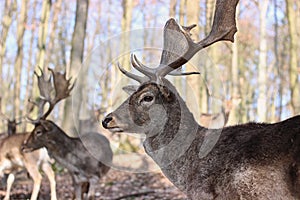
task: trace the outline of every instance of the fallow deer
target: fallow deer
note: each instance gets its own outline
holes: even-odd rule
[[[119,65],[121,72],[127,76],[141,83],[137,90],[132,90],[132,95],[114,111],[106,116],[102,122],[103,127],[113,132],[121,132],[142,133],[146,135],[144,146],[145,151],[158,164],[165,175],[173,184],[186,193],[190,199],[271,199],[300,199],[300,178],[299,174],[300,166],[300,116],[296,116],[281,122],[272,124],[262,123],[250,123],[227,127],[220,129],[208,129],[198,125],[192,114],[174,87],[165,77],[170,72],[183,65],[198,51],[220,40],[232,40],[236,31],[235,16],[235,10],[238,0],[217,0],[213,25],[210,34],[203,40],[197,43],[193,42],[190,37],[190,30],[195,26],[183,27],[177,24],[174,19],[169,19],[164,28],[164,46],[159,66],[155,68],[150,68],[144,65],[132,54],[131,59],[131,65],[146,76],[141,77],[126,71]]]
[[[8,174],[6,194],[4,198],[6,200],[8,200],[10,196],[10,191],[15,178],[15,173],[25,168],[33,180],[34,184],[33,189],[30,200],[36,200],[40,189],[42,179],[42,175],[39,171],[41,168],[48,178],[50,183],[51,195],[51,200],[56,200],[56,184],[54,171],[52,169],[51,164],[51,160],[48,154],[46,149],[44,148],[25,154],[21,151],[21,147],[23,143],[29,135],[31,133],[20,133],[8,136],[0,140],[0,177],[3,177],[4,173]]]
[[[2,112],[1,105],[2,99],[0,96],[0,116],[2,116],[2,120],[6,122],[7,124],[7,133],[8,135],[12,135],[16,133],[17,127],[19,125],[23,122],[20,120],[24,117],[18,117],[18,119],[14,117],[12,118],[14,119],[12,119]]]
[[[51,167],[50,158],[45,148],[35,151],[25,155],[21,151],[21,147],[24,141],[29,135],[29,133],[16,133],[16,126],[22,123],[21,121],[14,119],[12,120],[6,115],[2,112],[2,109],[0,109],[0,113],[4,119],[7,123],[7,133],[3,134],[4,137],[0,139],[0,178],[5,179],[6,185],[6,194],[3,200],[8,200],[10,196],[10,192],[15,178],[15,174],[20,170],[25,168],[34,181],[33,192],[32,190],[31,200],[37,199],[41,183],[42,177],[39,171],[40,167],[44,171],[48,178],[50,182],[51,200],[56,200],[56,186],[55,175]],[[0,100],[1,103],[1,97]]]
[[[58,126],[53,122],[46,119],[53,109],[56,104],[69,96],[74,84],[70,85],[70,79],[66,80],[66,73],[55,72],[53,69],[50,69],[53,79],[53,83],[51,76],[48,80],[45,74],[41,69],[41,76],[34,72],[38,79],[38,83],[40,94],[40,100],[37,104],[39,107],[39,117],[35,120],[30,119],[35,126],[29,137],[24,143],[22,148],[24,152],[28,152],[45,147],[51,156],[60,164],[68,170],[72,177],[73,181],[75,198],[78,200],[84,198],[82,189],[88,182],[89,188],[87,194],[87,199],[93,199],[95,194],[95,187],[100,178],[108,172],[110,168],[108,165],[112,162],[112,151],[109,142],[104,135],[94,132],[90,132],[86,133],[79,138],[71,138]],[[49,105],[48,109],[44,114],[44,106],[47,102]],[[55,93],[54,98],[52,95],[54,91]]]

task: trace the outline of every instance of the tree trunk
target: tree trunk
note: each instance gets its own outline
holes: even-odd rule
[[[239,89],[240,85],[239,84],[239,72],[238,45],[238,33],[236,33],[235,35],[234,44],[233,42],[232,47],[231,74],[231,91],[230,93],[232,98],[240,97]],[[234,106],[230,112],[230,114],[228,120],[227,125],[234,125],[239,123],[239,113],[237,109],[236,110],[237,105],[235,108]],[[236,8],[236,16],[239,16],[239,5],[241,4],[238,4]],[[237,24],[237,28],[239,29],[238,22]]]
[[[188,76],[186,77],[187,83],[186,95],[187,103],[191,109],[192,110],[196,111],[195,119],[199,121],[200,116],[200,112],[199,111],[201,103],[200,102],[200,93],[201,77],[196,75],[191,75],[193,76]],[[199,6],[200,2],[199,0],[194,0],[196,1],[186,1],[187,19],[187,25],[195,24],[199,24],[200,4]],[[190,61],[187,65],[187,68],[192,69],[194,70],[192,71],[198,71],[200,56],[199,58],[199,54],[196,54]],[[199,37],[200,31],[199,26],[198,26],[193,29],[193,33],[191,34],[195,37],[193,38],[195,41],[199,41]],[[191,64],[195,65],[196,66],[192,66]]]
[[[263,0],[259,2],[260,18],[260,38],[259,55],[258,76],[258,86],[259,94],[257,102],[257,109],[258,117],[259,121],[263,122],[266,121],[267,113],[267,62],[267,50],[266,25],[266,21],[268,4],[268,0]]]
[[[290,41],[289,52],[290,56],[289,71],[289,75],[291,94],[291,100],[292,112],[294,115],[300,113],[300,86],[298,78],[298,49],[299,39],[298,37],[296,27],[297,29],[297,22],[296,11],[300,9],[297,5],[295,0],[286,0],[287,18],[288,20]]]
[[[43,2],[41,14],[41,20],[39,28],[38,48],[37,65],[43,69],[44,69],[45,54],[46,46],[46,41],[48,30],[48,24],[50,12],[51,4],[51,0],[44,0]]]
[[[56,49],[54,44],[56,39],[57,39],[57,30],[58,18],[61,11],[62,1],[63,0],[57,0],[53,5],[54,10],[53,13],[53,17],[51,21],[50,35],[48,45],[46,51],[47,57],[46,55],[45,62],[45,66],[48,66],[53,57],[57,52],[55,52],[55,48]],[[55,66],[59,65],[59,64],[54,58],[54,63],[52,62]]]
[[[176,12],[177,0],[170,0],[170,6],[169,15],[170,17],[175,18],[176,14]]]
[[[15,118],[20,115],[20,111],[21,105],[20,101],[21,97],[20,98],[21,86],[21,77],[23,58],[23,40],[27,18],[27,6],[28,0],[23,0],[22,2],[20,15],[19,16],[17,30],[17,52],[15,64],[15,68],[14,73],[15,71],[14,79],[15,77],[14,86],[14,92],[13,90],[14,96],[14,101],[13,118]]]
[[[208,73],[209,75],[209,70],[207,69],[211,69],[211,60],[207,58],[205,59],[205,63],[202,71],[201,72],[204,77],[204,85],[203,83],[200,90],[201,92],[201,112],[206,113],[210,112],[209,111],[209,103],[208,105],[209,99],[209,91],[207,86],[207,82],[209,78]],[[206,0],[205,3],[205,21],[204,34],[207,35],[208,35],[210,31],[212,26],[213,16],[214,10],[215,0]],[[211,51],[212,47],[209,47],[208,52]]]
[[[132,20],[133,0],[122,0],[122,7],[123,13],[121,23],[121,31],[122,29],[121,35],[120,48],[119,55],[121,55],[120,59],[118,61],[125,70],[130,71],[131,71],[130,60],[130,32]],[[125,98],[127,97],[125,93],[126,92],[121,91],[120,88],[115,88],[117,85],[114,83],[111,85],[115,86],[111,88],[113,93],[114,93],[115,97],[114,105],[120,105]],[[114,71],[117,76],[115,80],[119,81],[118,85],[122,86],[122,87],[128,84],[128,79],[124,77],[122,73],[118,70]]]
[[[17,5],[16,0],[6,0],[5,3],[4,14],[2,20],[2,27],[0,45],[0,70],[1,74],[0,78],[1,84],[2,86],[2,73],[3,61],[5,56],[6,48],[6,41],[10,26],[11,26],[12,20],[12,16],[15,11],[16,11],[17,7]]]
[[[70,64],[69,77],[76,77],[76,76],[80,69],[82,64],[84,53],[84,43],[86,32],[87,19],[89,0],[77,0],[75,25],[71,45],[72,45],[70,59]],[[82,96],[82,90],[83,86],[82,85],[86,77],[82,76],[78,76],[76,89],[76,94],[73,90],[73,98],[67,98],[65,103],[64,114],[63,125],[64,129],[68,134],[74,136],[78,136],[74,127],[78,127],[79,123],[79,116],[81,104]]]
[[[186,0],[178,0],[180,1],[179,6],[179,24],[181,25],[185,25],[184,20],[184,19],[186,15]],[[183,77],[174,77],[174,84],[178,91],[183,92],[187,91],[183,89]],[[170,17],[172,17],[171,15],[177,15],[173,13],[176,12],[176,6],[177,1],[173,0],[170,3],[173,10],[172,12],[170,11]],[[177,70],[181,70],[179,71],[183,70],[181,68]],[[186,94],[181,94],[184,95]],[[175,2],[175,6],[174,4]]]
[[[4,77],[3,76],[3,67],[6,50],[6,42],[10,26],[11,26],[13,14],[16,10],[17,8],[17,4],[16,0],[7,0],[5,1],[4,14],[2,20],[2,26],[0,44],[0,84],[1,86],[0,91],[2,95],[2,100],[0,104],[0,108],[2,103],[2,105],[6,105],[7,97],[7,93],[3,90],[6,90],[7,89],[3,86],[5,85],[3,81]],[[3,110],[4,113],[6,109],[6,106],[2,106]]]
[[[277,74],[279,82],[278,87],[278,99],[279,97],[278,104],[278,112],[276,112],[275,119],[273,120],[277,121],[280,121],[281,119],[282,112],[283,94],[283,76],[281,71],[282,69],[282,65],[279,63],[281,62],[279,58],[278,39],[278,16],[277,9],[278,5],[277,4],[277,0],[274,0],[274,7],[273,5],[274,11],[274,33],[275,31],[274,40],[274,45],[275,63],[275,67],[277,70]],[[276,108],[275,109],[276,111]]]
[[[34,25],[31,30],[31,34],[30,38],[29,49],[27,53],[28,54],[27,67],[27,71],[26,75],[27,79],[26,84],[26,90],[24,100],[24,105],[21,116],[25,116],[28,114],[30,114],[28,110],[28,99],[31,98],[33,85],[32,73],[34,69],[34,65],[32,62],[33,58],[34,44],[34,37],[36,29]],[[29,123],[24,123],[23,122],[21,131],[24,132],[27,130],[28,124],[30,127]],[[36,10],[37,4],[37,0],[35,0],[32,2],[32,6],[33,10]]]

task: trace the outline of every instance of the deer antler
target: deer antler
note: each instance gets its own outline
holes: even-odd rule
[[[234,42],[234,35],[237,31],[235,17],[235,11],[237,4],[239,0],[217,0],[213,24],[212,29],[209,35],[202,40],[196,43],[192,41],[190,31],[197,25],[192,25],[187,27],[181,26],[172,18],[168,20],[164,28],[164,39],[163,50],[159,66],[155,68],[150,68],[144,65],[137,59],[135,55],[131,55],[131,62],[134,68],[145,75],[147,78],[143,77],[139,77],[128,72],[125,73],[125,70],[119,67],[122,72],[127,76],[134,79],[141,83],[146,80],[157,81],[169,74],[172,74],[172,71],[180,67],[187,62],[199,51],[204,48],[209,46],[216,42],[224,40]],[[195,74],[195,73],[180,74],[185,75]]]
[[[133,67],[145,75],[144,77],[136,75],[127,71],[118,63],[117,65],[119,69],[122,73],[128,77],[141,83],[148,81],[152,79],[155,79],[155,68],[150,68],[144,65],[138,60],[134,54],[131,54],[131,63]],[[170,72],[168,75],[177,76],[188,75],[201,74],[198,72]]]
[[[46,118],[51,112],[56,104],[63,99],[67,98],[74,87],[75,83],[75,81],[72,85],[70,82],[72,78],[68,79],[66,77],[66,73],[55,72],[53,69],[49,68],[48,69],[53,77],[53,79],[52,80],[51,75],[47,80],[47,78],[43,71],[40,68],[41,74],[42,75],[38,75],[35,71],[34,74],[37,76],[38,80],[38,86],[40,93],[39,102],[34,102],[30,100],[29,101],[34,105],[38,107],[39,112],[37,120],[33,120],[28,117],[30,121],[34,123],[39,121],[41,119],[46,119]],[[48,110],[44,113],[44,107],[47,102],[49,106]],[[55,91],[55,95],[53,97],[53,91]]]

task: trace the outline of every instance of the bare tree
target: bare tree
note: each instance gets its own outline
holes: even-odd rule
[[[48,65],[51,60],[53,63],[52,58],[55,56],[52,54],[55,54],[55,41],[57,41],[58,37],[57,31],[58,25],[59,15],[61,11],[62,5],[62,0],[58,0],[52,5],[53,9],[53,16],[51,20],[50,32],[48,45],[47,45],[45,61],[45,66],[49,66]],[[52,64],[57,64],[57,62]]]
[[[232,45],[232,58],[231,63],[232,61],[231,68],[231,76],[230,74],[231,80],[231,87],[230,85],[231,93],[231,97],[235,97],[240,96],[239,89],[240,85],[239,84],[239,72],[238,46],[238,41],[239,43],[238,37],[239,33],[235,34],[235,41]],[[238,123],[239,121],[239,113],[236,108],[231,109],[231,113],[227,124],[230,125],[234,125]],[[236,15],[239,16],[239,5],[238,3],[236,10]],[[237,24],[237,28],[239,29],[238,22]]]
[[[4,84],[3,79],[3,68],[6,51],[6,43],[9,30],[12,23],[13,15],[17,8],[17,4],[16,0],[6,0],[5,3],[4,9],[4,13],[1,24],[2,26],[1,33],[0,38],[1,36],[0,43],[0,82],[1,88],[0,90],[1,94],[4,94],[3,97],[3,103],[5,106],[7,97],[6,96],[7,92],[5,93],[4,93],[4,89],[7,84]],[[4,106],[4,110],[3,108],[4,112],[6,108]],[[0,106],[1,108],[1,104]]]
[[[169,16],[174,18],[176,16],[176,12],[177,0],[170,0],[170,3]]]
[[[260,18],[260,39],[259,56],[258,77],[258,84],[259,94],[257,102],[257,109],[258,117],[260,121],[266,121],[267,113],[267,42],[266,33],[267,29],[266,24],[266,17],[269,0],[264,0],[259,2]]]
[[[22,1],[21,9],[18,21],[17,34],[17,52],[15,64],[15,68],[14,73],[15,71],[14,79],[15,77],[14,84],[14,93],[13,98],[14,96],[14,101],[13,118],[20,115],[21,101],[20,103],[21,96],[20,98],[21,86],[21,74],[23,66],[23,40],[25,29],[25,28],[27,21],[27,6],[28,0],[23,0],[25,1]]]
[[[44,68],[45,57],[46,47],[46,40],[48,32],[48,25],[50,12],[51,6],[51,0],[44,0],[42,5],[41,16],[40,20],[41,19],[39,27],[38,45],[38,49],[37,64],[39,67]]]
[[[87,20],[89,1],[87,0],[77,0],[76,9],[76,14],[75,25],[72,40],[72,46],[70,60],[70,76],[76,76],[79,71],[82,65],[83,58],[84,54],[84,43],[86,32]],[[85,77],[80,76],[78,80],[77,90],[76,97],[73,102],[71,98],[67,99],[65,104],[64,113],[63,126],[65,130],[74,136],[78,134],[74,131],[74,127],[80,122],[78,121],[81,104],[82,96],[82,83]],[[73,119],[75,119],[75,125],[73,123]],[[74,118],[72,116],[73,114]]]
[[[289,49],[290,58],[289,69],[289,74],[291,93],[291,99],[292,113],[295,114],[299,114],[300,112],[300,89],[298,75],[298,56],[299,54],[298,49],[299,43],[299,39],[297,31],[297,13],[296,15],[297,9],[299,12],[300,7],[297,7],[296,1],[292,0],[286,0],[286,9],[289,28],[289,34],[290,38]]]
[[[186,79],[186,95],[187,103],[192,109],[190,110],[195,110],[195,111],[199,110],[199,109],[201,105],[200,99],[201,93],[200,95],[201,77],[199,76],[188,76]],[[200,2],[199,0],[194,0],[196,1],[186,1],[187,17],[187,23],[190,24],[199,24]],[[187,68],[192,68],[194,72],[198,69],[200,63],[199,60],[200,60],[200,56],[199,55],[195,55],[191,60],[192,66],[191,64],[187,64]],[[199,39],[200,31],[199,27],[195,27],[192,32],[194,41],[198,41]],[[198,115],[195,119],[199,121],[199,116]],[[196,107],[192,106],[195,105]]]

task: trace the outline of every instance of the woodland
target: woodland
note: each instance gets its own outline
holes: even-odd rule
[[[35,117],[38,112],[29,99],[34,100],[39,96],[37,80],[33,72],[40,73],[40,68],[50,75],[49,68],[66,73],[75,85],[70,97],[56,106],[50,118],[71,136],[76,138],[81,132],[96,130],[102,133],[110,140],[114,154],[115,167],[101,181],[97,190],[102,199],[186,199],[186,196],[173,186],[161,173],[155,164],[146,156],[141,143],[142,138],[128,134],[123,135],[110,133],[100,125],[104,116],[119,106],[129,96],[121,90],[123,86],[136,83],[129,80],[117,69],[118,62],[125,70],[137,73],[130,64],[130,54],[135,53],[143,63],[154,67],[159,63],[162,46],[163,28],[166,21],[172,17],[182,25],[197,25],[192,32],[192,38],[196,41],[203,39],[211,29],[215,4],[215,0],[73,0],[68,1],[58,0],[2,0],[0,4],[0,111],[0,133],[6,135],[8,121],[16,120],[18,133],[27,132],[33,130],[33,124],[27,123],[26,116]],[[235,42],[219,42],[196,54],[189,63],[185,64],[180,70],[200,72],[200,75],[180,77],[168,77],[176,87],[198,122],[202,113],[215,114],[226,110],[230,113],[227,125],[232,125],[255,121],[271,123],[280,121],[300,114],[300,0],[240,0],[236,11],[238,31],[235,35]],[[22,171],[18,176],[12,192],[14,199],[30,198],[31,183],[26,174]],[[70,177],[61,166],[53,164],[58,180],[58,194],[66,199],[70,198]],[[49,199],[48,182],[42,184],[40,199]],[[2,185],[0,196],[4,195],[4,189]]]

